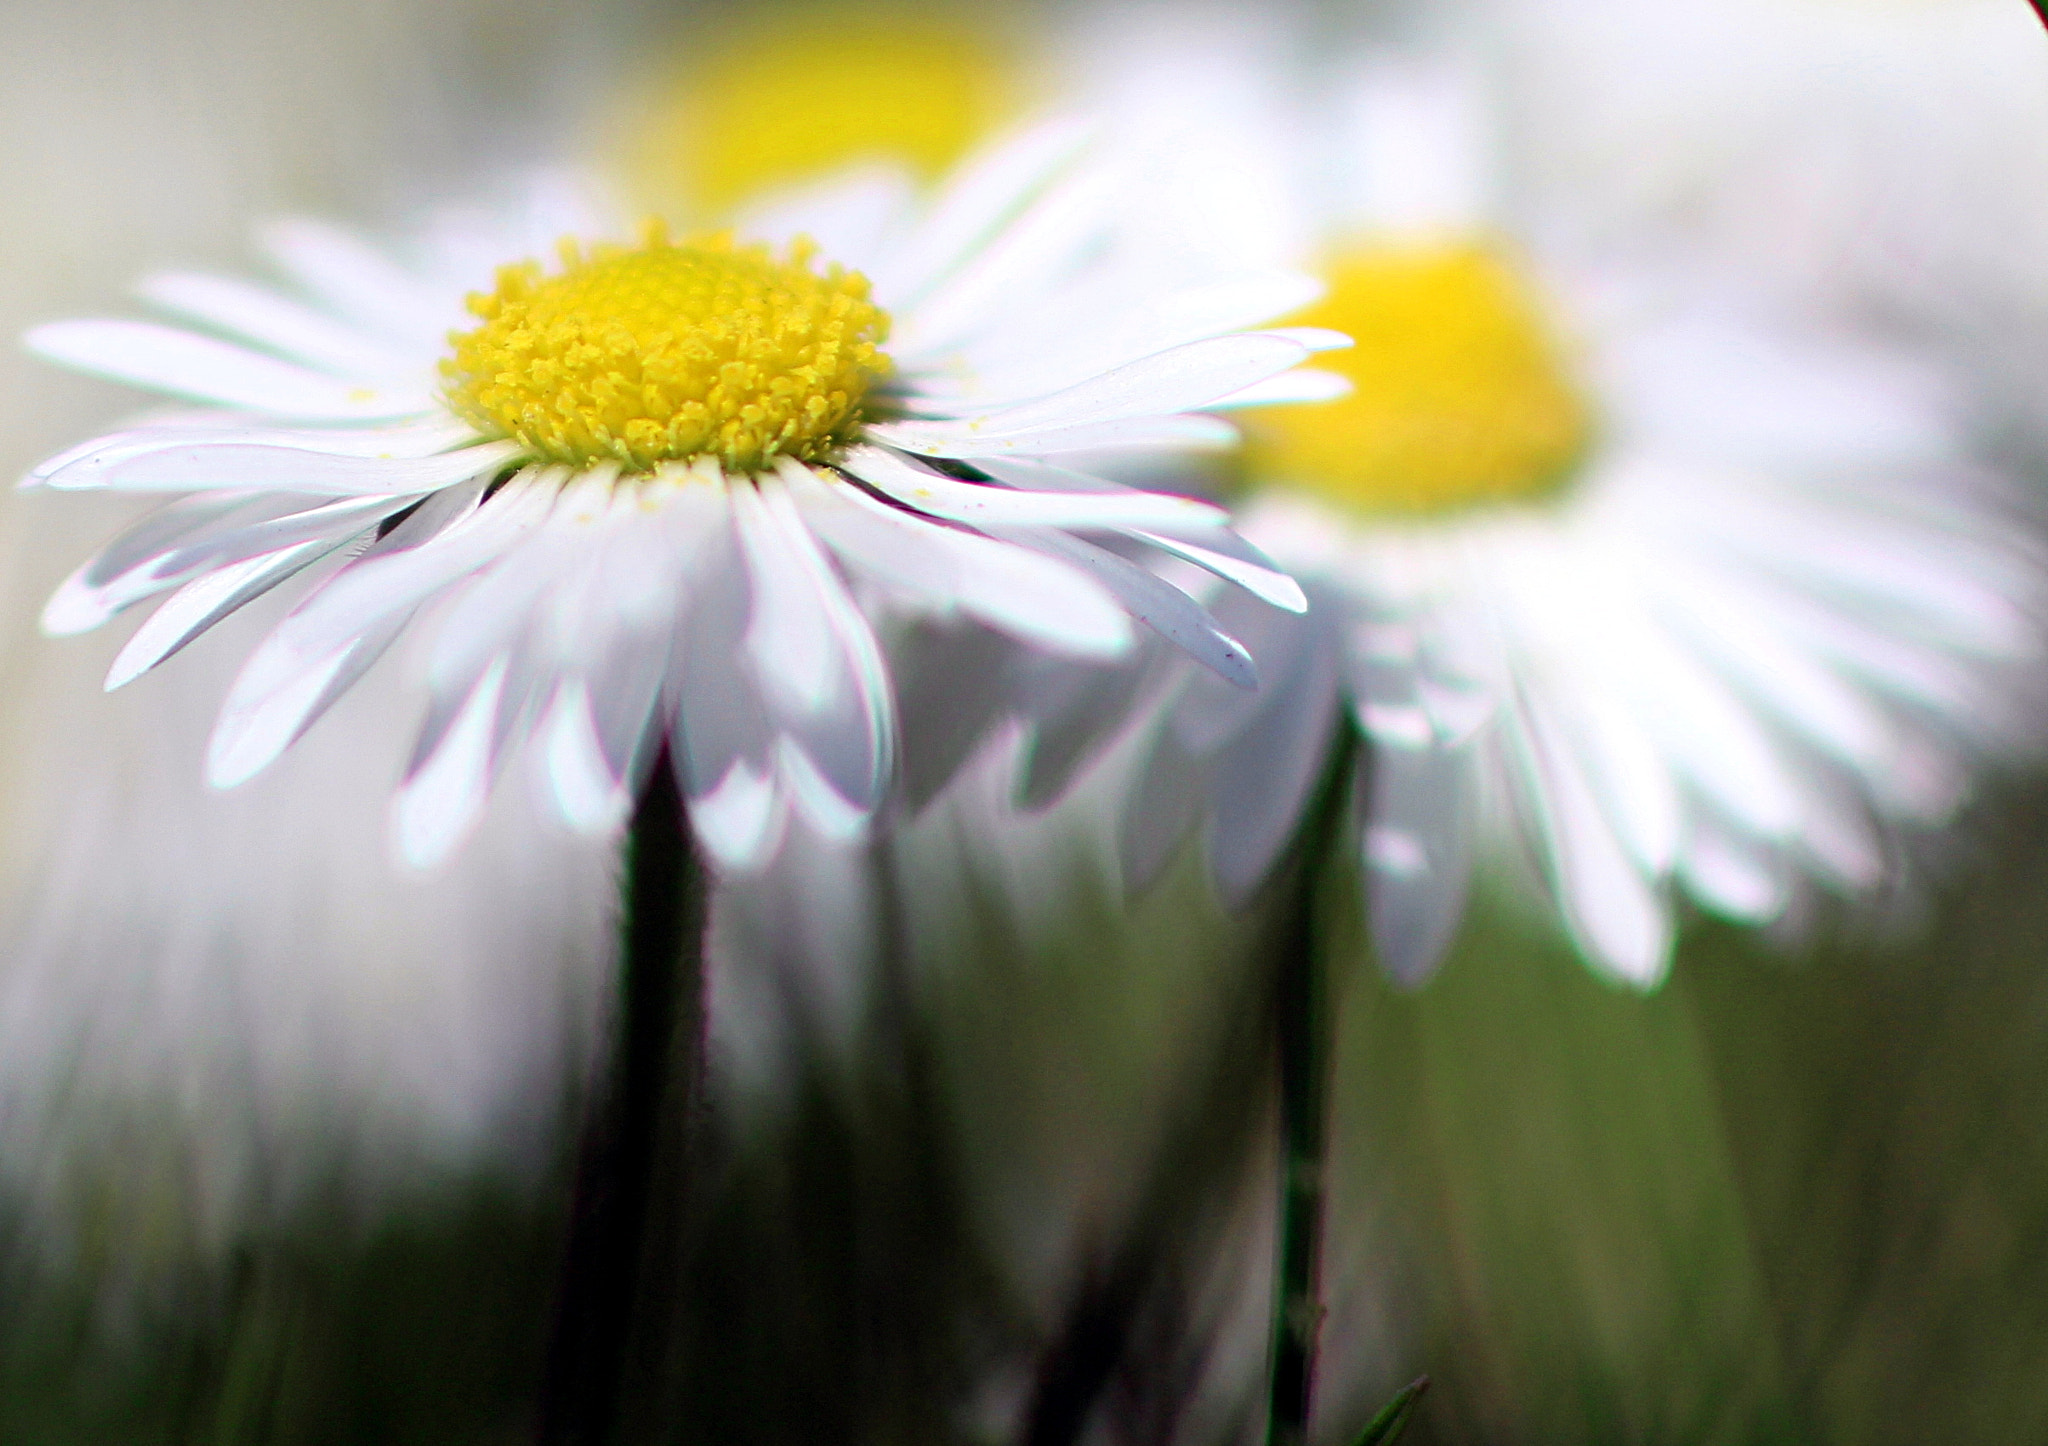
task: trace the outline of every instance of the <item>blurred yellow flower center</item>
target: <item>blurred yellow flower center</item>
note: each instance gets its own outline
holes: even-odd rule
[[[1482,246],[1462,245],[1425,248],[1359,247],[1341,255],[1327,270],[1328,295],[1297,321],[1344,331],[1357,339],[1354,349],[1330,354],[1319,363],[1347,376],[1355,386],[1351,396],[1330,404],[1267,409],[1248,429],[1248,462],[1260,479],[1300,487],[1355,510],[1378,514],[1424,514],[1533,498],[1560,487],[1589,438],[1588,408],[1570,383],[1535,300],[1515,271]]]
[[[946,170],[1014,108],[1014,78],[987,28],[906,10],[827,4],[786,8],[707,44],[665,82],[666,94],[636,121],[627,159],[629,184],[653,207],[724,208],[766,187],[806,180],[850,162],[873,157],[899,161],[927,179]]]
[[[480,327],[451,337],[453,355],[441,363],[449,400],[458,413],[491,435],[515,438],[544,459],[581,465],[611,458],[641,471],[664,461],[715,456],[729,472],[758,472],[779,456],[819,461],[854,438],[870,388],[887,373],[887,314],[870,301],[867,279],[834,266],[820,275],[810,268],[812,246],[799,240],[784,258],[717,234],[674,245],[651,224],[638,248],[601,248],[586,256],[571,242],[563,243],[564,270],[550,277],[533,261],[502,268],[494,291],[469,298]]]

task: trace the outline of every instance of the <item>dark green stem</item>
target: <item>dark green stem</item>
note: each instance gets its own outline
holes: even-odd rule
[[[656,1364],[666,1357],[664,1290],[680,1269],[691,1143],[700,1103],[704,1024],[706,877],[664,748],[636,805],[625,847],[620,920],[619,995],[607,1057],[580,1142],[574,1196],[541,1403],[538,1438],[543,1446],[609,1446],[618,1438],[638,1360]]]
[[[2033,8],[2038,17],[2043,21],[2044,25],[2048,25],[2048,0],[2031,0]]]
[[[1363,753],[1348,714],[1339,721],[1325,774],[1298,835],[1288,871],[1278,945],[1275,1012],[1280,1093],[1280,1193],[1267,1446],[1303,1446],[1307,1439],[1313,1395],[1316,1346],[1323,1312],[1319,1283],[1324,1216],[1333,1014],[1321,942],[1327,937],[1325,883],[1332,857],[1344,851],[1351,776]]]

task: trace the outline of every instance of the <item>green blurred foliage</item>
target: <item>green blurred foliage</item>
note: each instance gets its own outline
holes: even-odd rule
[[[366,1228],[356,1203],[337,1193],[301,1208],[285,1226],[250,1234],[224,1262],[189,1262],[116,1284],[113,1270],[69,1269],[15,1237],[0,1276],[0,1441],[77,1446],[254,1446],[258,1443],[493,1446],[530,1440],[532,1400],[553,1288],[553,1261],[563,1220],[557,1203],[505,1183],[452,1181],[444,1190],[422,1188]]]
[[[1436,1379],[1412,1439],[1439,1442],[2007,1442],[2048,1438],[2048,1011],[2048,811],[2036,796],[1987,825],[1981,860],[1924,929],[1900,944],[1835,942],[1793,958],[1732,927],[1696,927],[1666,988],[1647,999],[1599,983],[1558,948],[1538,948],[1497,909],[1481,911],[1440,980],[1407,998],[1370,979],[1356,983],[1344,1024],[1342,1186],[1333,1369],[1361,1408],[1422,1368]]]
[[[1403,1441],[1447,1443],[2009,1443],[2048,1437],[2048,1078],[2036,1058],[2048,1036],[2048,798],[2029,795],[1983,825],[1981,856],[1909,940],[1832,943],[1792,956],[1734,928],[1697,924],[1668,986],[1647,998],[1602,983],[1510,907],[1484,902],[1442,976],[1414,995],[1353,971],[1344,988],[1321,1440],[1344,1442],[1416,1374],[1434,1381]],[[1192,866],[1126,912],[1077,853],[1051,869],[1060,904],[1020,917],[1009,869],[935,836],[906,850],[909,894],[967,876],[942,919],[920,913],[914,976],[876,1008],[862,1051],[812,1050],[775,1108],[753,1114],[723,1101],[673,1371],[643,1402],[634,1439],[653,1441],[1205,1441],[1254,1439],[1270,1213],[1270,1069],[1254,951],[1262,920],[1224,921],[1202,904]],[[0,1240],[0,1442],[505,1442],[528,1439],[561,1227],[564,1172],[543,1188],[448,1180],[370,1216],[341,1190],[205,1264],[153,1248],[146,1281],[121,1276],[107,1241],[94,1268],[62,1268],[18,1231]]]

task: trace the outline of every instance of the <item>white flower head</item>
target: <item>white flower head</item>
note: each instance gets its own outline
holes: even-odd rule
[[[1990,0],[1674,0],[1651,8],[1618,0],[1505,0],[1488,6],[1488,29],[1504,39],[1500,70],[1541,124],[1526,150],[1527,184],[1578,199],[1571,222],[1587,238],[1617,239],[1655,227],[1701,251],[1732,255],[1802,292],[1881,309],[1887,315],[1962,327],[1975,346],[2024,321],[2038,353],[2048,282],[2038,258],[2048,231],[2048,204],[2036,180],[2048,162],[2048,37],[2033,6]],[[2028,360],[2009,350],[1996,359],[2008,367]]]
[[[1239,701],[1191,679],[1154,741],[1137,797],[1160,797],[1191,773],[1208,779],[1212,862],[1228,894],[1254,888],[1292,832],[1341,701],[1370,745],[1356,834],[1381,961],[1397,979],[1420,980],[1451,941],[1476,855],[1511,842],[1536,864],[1581,954],[1614,977],[1649,986],[1667,969],[1679,897],[1736,921],[1772,921],[1812,882],[1858,893],[1891,877],[1895,829],[1947,819],[1975,761],[2013,744],[2034,661],[2038,562],[1998,484],[1967,458],[1944,385],[1918,363],[1857,338],[1790,326],[1731,278],[1558,243],[1572,228],[1517,204],[1488,153],[1494,115],[1462,72],[1408,62],[1374,65],[1341,107],[1325,187],[1303,203],[1322,219],[1329,296],[1302,319],[1353,332],[1359,345],[1333,364],[1355,383],[1348,400],[1263,415],[1248,441],[1243,531],[1302,578],[1317,606],[1302,625],[1240,629],[1263,660],[1266,692]],[[1126,861],[1139,878],[1157,867],[1176,836],[1134,807],[1125,823]]]
[[[1309,330],[1243,330],[1300,303],[1302,277],[1235,274],[1164,286],[1103,241],[1113,182],[1072,124],[1049,124],[1001,140],[926,199],[896,172],[872,167],[765,206],[734,235],[673,239],[651,224],[633,244],[564,244],[555,264],[509,258],[493,289],[462,301],[476,246],[442,247],[463,280],[407,272],[352,238],[306,223],[274,230],[270,247],[306,300],[212,276],[157,276],[144,294],[204,331],[125,321],[57,322],[28,337],[40,356],[196,403],[70,450],[33,469],[28,486],[186,494],[120,538],[65,582],[45,611],[48,632],[76,633],[168,592],[117,657],[108,686],[125,684],[285,578],[323,564],[330,570],[253,652],[229,695],[209,746],[208,779],[229,787],[264,769],[403,634],[420,635],[427,717],[394,807],[400,852],[429,864],[460,842],[507,762],[527,758],[564,820],[587,831],[615,828],[666,742],[702,842],[728,868],[763,860],[793,813],[833,837],[858,833],[890,785],[896,730],[885,660],[855,594],[978,619],[1031,644],[1083,659],[1121,655],[1139,618],[1242,687],[1254,683],[1250,657],[1185,594],[1123,554],[1146,548],[1190,560],[1287,609],[1304,606],[1299,589],[1228,531],[1220,510],[1187,498],[1134,492],[1073,468],[1075,454],[1228,444],[1235,431],[1208,411],[1288,394],[1297,362],[1342,339]]]

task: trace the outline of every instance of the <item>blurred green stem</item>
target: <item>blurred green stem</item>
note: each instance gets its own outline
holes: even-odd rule
[[[2048,25],[2048,0],[2031,0],[2032,5],[2038,17],[2042,19],[2044,25]]]
[[[1353,769],[1363,762],[1362,744],[1347,713],[1339,718],[1324,776],[1299,833],[1288,873],[1278,944],[1275,1011],[1280,1092],[1281,1156],[1279,1216],[1267,1446],[1304,1446],[1312,1407],[1316,1344],[1322,1317],[1319,1282],[1324,1212],[1333,1016],[1323,943],[1327,936],[1325,886],[1331,859],[1349,847],[1344,827]]]
[[[609,1053],[581,1138],[570,1221],[542,1395],[538,1439],[545,1446],[608,1446],[619,1436],[622,1417],[637,1416],[625,1400],[645,1361],[657,1375],[668,1353],[671,1288],[680,1274],[690,1168],[689,1149],[699,1107],[703,1050],[707,881],[665,746],[637,802],[625,846],[620,922],[619,993]]]

